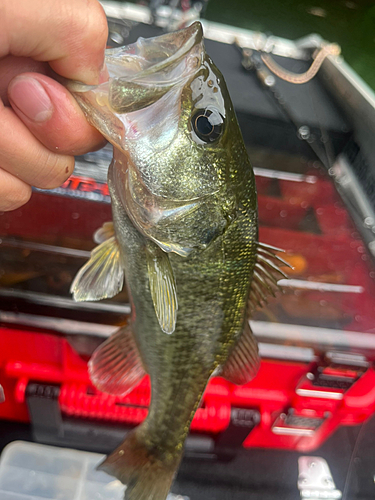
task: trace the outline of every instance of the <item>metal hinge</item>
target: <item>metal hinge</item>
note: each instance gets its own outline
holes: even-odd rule
[[[298,467],[299,471],[298,482],[298,487],[302,499],[318,500],[322,499],[329,500],[339,500],[342,496],[341,491],[337,489],[333,480],[328,464],[323,458],[319,457],[303,456],[298,459]]]

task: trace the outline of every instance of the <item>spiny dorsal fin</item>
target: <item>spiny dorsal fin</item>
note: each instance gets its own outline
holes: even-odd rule
[[[257,258],[254,270],[253,279],[251,286],[248,304],[248,313],[254,311],[258,306],[261,307],[267,303],[267,296],[270,294],[274,296],[277,291],[282,290],[278,283],[281,278],[287,278],[287,275],[280,269],[279,265],[281,264],[290,268],[292,267],[289,263],[277,255],[277,253],[284,252],[284,250],[259,242],[258,245]]]
[[[120,252],[116,237],[114,232],[112,223],[105,223],[95,234],[96,241],[103,241],[99,245],[92,250],[90,259],[80,270],[77,274],[71,286],[70,292],[72,293],[75,301],[94,301],[112,297],[119,293],[123,286],[124,276],[124,272],[120,256]]]
[[[258,347],[257,342],[251,330],[248,322],[246,321],[243,332],[241,336],[221,371],[219,375],[231,382],[237,385],[242,385],[251,381],[258,371],[260,364],[260,359],[258,353]]]
[[[122,327],[96,349],[88,364],[89,374],[92,382],[100,391],[114,395],[123,396],[128,393],[139,384],[145,374],[135,342],[130,327]]]
[[[174,332],[177,318],[177,311],[178,307],[176,285],[172,268],[167,254],[153,243],[149,243],[146,249],[146,255],[150,287],[151,294],[157,318],[161,328],[165,333],[170,334]]]

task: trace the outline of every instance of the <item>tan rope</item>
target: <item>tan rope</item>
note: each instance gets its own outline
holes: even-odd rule
[[[313,62],[310,67],[306,72],[299,74],[288,71],[277,64],[270,55],[264,53],[260,55],[263,62],[270,71],[280,78],[288,82],[296,84],[301,84],[306,83],[312,79],[318,72],[325,58],[330,55],[337,56],[340,54],[341,50],[340,46],[336,44],[328,44],[323,46],[316,55]]]

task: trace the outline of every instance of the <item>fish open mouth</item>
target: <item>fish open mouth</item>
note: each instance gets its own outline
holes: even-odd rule
[[[90,86],[75,82],[69,82],[67,86],[83,109],[90,123],[96,128],[114,145],[122,149],[124,140],[126,118],[128,114],[147,108],[159,100],[173,89],[181,88],[197,71],[201,65],[205,56],[202,25],[197,21],[185,29],[148,39],[139,38],[137,42],[124,47],[107,50],[105,59],[109,74],[109,80],[97,86]]]
[[[202,44],[203,36],[202,26],[198,21],[187,28],[171,33],[148,39],[139,38],[136,43],[120,48],[106,50],[106,62],[111,78],[118,78],[124,81],[158,85],[174,85],[180,80],[187,77],[191,71],[195,68],[202,58],[203,48]]]

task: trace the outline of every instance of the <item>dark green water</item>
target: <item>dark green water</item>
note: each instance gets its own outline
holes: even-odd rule
[[[273,0],[210,0],[205,15],[207,19],[218,22],[259,31],[290,39],[296,39],[315,32],[328,41],[338,43],[342,49],[342,55],[351,67],[375,90],[375,1],[329,0],[287,0],[282,2]]]

